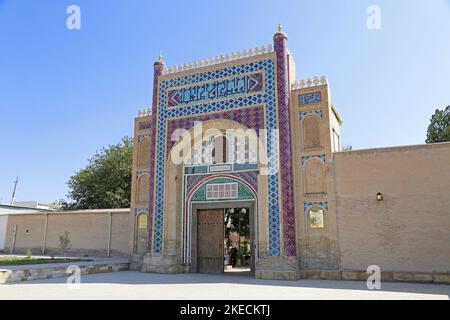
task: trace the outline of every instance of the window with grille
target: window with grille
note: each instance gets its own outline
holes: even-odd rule
[[[230,199],[238,198],[238,184],[236,183],[225,183],[221,184],[208,184],[206,188],[206,197],[208,200],[213,199]]]

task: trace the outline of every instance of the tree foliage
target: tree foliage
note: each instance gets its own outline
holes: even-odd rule
[[[120,208],[126,208],[130,207],[131,190],[131,181],[133,142],[130,137],[124,137],[120,143],[108,146],[95,154],[89,161],[88,165],[70,178],[67,184],[69,188],[68,198],[69,202],[60,202],[64,209],[97,209]]]
[[[226,228],[225,233],[226,237],[228,237],[230,233],[235,232],[239,233],[241,236],[249,238],[250,236],[250,219],[249,210],[246,210],[245,214],[241,212],[241,209],[235,209],[233,213],[230,212],[230,210],[226,210],[225,219],[225,224]]]
[[[445,108],[445,109],[441,110],[437,109],[431,119],[429,127],[428,127],[426,143],[431,143],[446,142],[450,141],[450,105]]]
[[[347,145],[343,146],[341,151],[344,152],[349,152],[353,150],[353,149],[352,145]]]

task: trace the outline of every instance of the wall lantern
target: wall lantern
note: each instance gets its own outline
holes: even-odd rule
[[[377,197],[377,201],[383,201],[384,199],[383,198],[383,194],[380,192],[378,192],[376,196]]]

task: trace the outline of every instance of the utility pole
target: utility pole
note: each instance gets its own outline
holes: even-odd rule
[[[15,201],[16,192],[18,181],[19,183],[18,177],[17,175],[15,182],[14,183],[14,187],[13,191],[10,205],[13,206]]]

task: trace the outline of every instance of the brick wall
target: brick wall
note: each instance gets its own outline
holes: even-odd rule
[[[364,270],[371,264],[379,265],[383,271],[427,272],[450,273],[450,143],[442,144],[376,149],[338,153],[334,155],[337,203],[338,237],[339,241],[341,266],[343,270]],[[380,191],[383,195],[384,201],[376,201],[376,195]]]
[[[87,210],[67,212],[57,212],[26,214],[13,214],[8,216],[7,233],[5,247],[5,252],[10,252],[13,242],[13,227],[17,226],[16,237],[14,247],[14,253],[24,253],[30,248],[34,255],[41,254],[44,247],[47,254],[61,254],[63,251],[60,245],[60,236],[68,231],[71,244],[69,254],[76,255],[86,255],[107,256],[109,240],[111,238],[109,247],[112,256],[125,256],[129,254],[131,250],[129,247],[129,237],[130,209],[115,209],[113,210]],[[111,220],[111,237],[110,236],[110,218]]]

